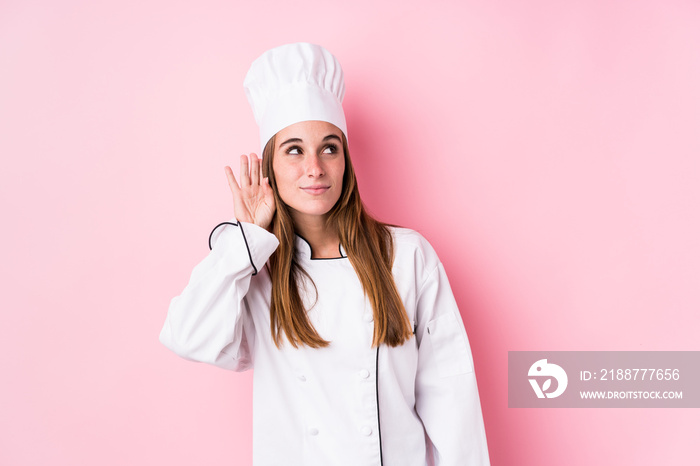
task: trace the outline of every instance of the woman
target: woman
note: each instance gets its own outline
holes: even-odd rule
[[[430,244],[415,231],[387,226],[371,218],[362,206],[347,146],[345,119],[341,104],[344,92],[343,73],[335,57],[319,46],[302,43],[282,46],[268,51],[254,62],[245,80],[246,91],[260,129],[263,158],[241,156],[240,186],[229,167],[225,167],[234,202],[235,220],[218,225],[210,236],[211,253],[196,267],[184,292],[172,300],[160,340],[180,356],[237,371],[254,368],[254,465],[374,465],[419,466],[431,460],[437,465],[488,465],[488,454],[471,354],[467,337],[443,268]]]

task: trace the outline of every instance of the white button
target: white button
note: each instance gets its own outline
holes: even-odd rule
[[[359,376],[364,379],[368,378],[370,374],[368,370],[364,369],[359,372]]]
[[[300,374],[297,376],[300,381],[304,382],[306,381],[306,377],[302,374]]]
[[[312,427],[308,429],[308,433],[312,436],[316,436],[319,432],[317,428]]]
[[[362,426],[361,432],[363,435],[368,436],[372,434],[372,429],[368,426],[364,426],[363,428]]]
[[[369,323],[370,322],[372,322],[374,320],[373,315],[374,314],[368,313],[364,315],[364,320]]]

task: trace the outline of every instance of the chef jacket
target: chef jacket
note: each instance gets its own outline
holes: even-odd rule
[[[395,256],[392,271],[415,335],[402,345],[373,347],[373,311],[354,269],[341,246],[338,259],[311,259],[311,247],[303,238],[296,236],[297,260],[312,281],[300,276],[300,292],[312,326],[330,345],[324,348],[294,347],[284,338],[280,349],[273,343],[270,324],[271,278],[264,264],[280,244],[275,236],[257,225],[234,221],[217,226],[210,236],[211,253],[195,267],[183,293],[172,300],[159,340],[181,357],[236,371],[254,368],[253,423],[253,461],[256,466],[280,465],[305,466],[424,466],[431,455],[436,466],[489,465],[487,445],[469,342],[445,272],[431,245],[416,231],[392,227]]]

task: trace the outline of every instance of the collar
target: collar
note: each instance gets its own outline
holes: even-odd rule
[[[296,234],[295,246],[296,252],[301,259],[308,260],[330,260],[343,259],[348,257],[342,245],[339,245],[339,249],[340,257],[328,258],[312,258],[312,251],[310,243],[304,238],[300,235]]]

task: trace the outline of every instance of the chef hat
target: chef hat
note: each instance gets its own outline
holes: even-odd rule
[[[346,122],[341,103],[345,92],[343,72],[340,64],[334,56],[321,46],[305,43],[295,43],[281,46],[268,50],[253,62],[244,81],[244,88],[259,128],[261,147],[261,151],[273,135],[284,128],[297,122],[315,120],[328,122],[336,126],[347,136]]]

